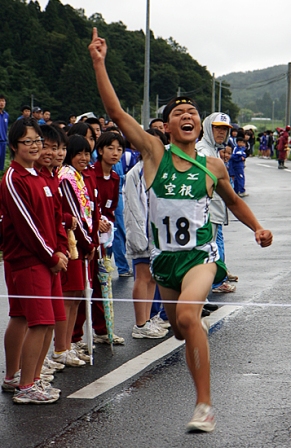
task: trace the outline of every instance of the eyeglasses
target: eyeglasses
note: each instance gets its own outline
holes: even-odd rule
[[[18,143],[22,143],[26,146],[32,146],[34,144],[39,145],[37,146],[42,145],[43,145],[43,143],[44,139],[40,138],[35,140],[28,139],[20,141],[18,141]]]

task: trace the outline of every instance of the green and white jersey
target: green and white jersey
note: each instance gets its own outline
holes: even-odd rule
[[[155,254],[161,251],[173,251],[190,250],[196,247],[200,247],[213,240],[212,227],[209,218],[209,206],[211,199],[208,195],[206,187],[206,174],[203,169],[193,164],[187,171],[183,172],[178,171],[173,165],[171,149],[167,146],[153,183],[149,190],[150,207],[149,212],[153,238],[156,249]],[[206,168],[206,157],[197,154],[196,161]]]

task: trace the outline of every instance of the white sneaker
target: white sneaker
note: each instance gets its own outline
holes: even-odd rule
[[[52,394],[48,391],[44,391],[34,384],[33,386],[27,389],[21,390],[17,388],[15,390],[13,398],[12,397],[13,402],[20,404],[26,404],[30,403],[39,404],[47,404],[52,403],[58,400],[59,396],[58,397],[54,394]]]
[[[84,352],[88,352],[88,344],[81,341],[81,340],[79,341],[71,344],[75,345],[74,346],[74,349],[79,350],[83,350]],[[94,344],[92,347],[94,349],[96,348]]]
[[[59,398],[61,393],[61,390],[57,388],[51,386],[51,384],[41,379],[40,380],[36,380],[35,383],[34,383],[37,388],[44,392],[48,392],[51,395],[56,398]]]
[[[132,331],[132,337],[135,338],[161,338],[165,337],[168,332],[168,330],[160,327],[154,324],[150,321],[147,321],[143,327],[139,327],[135,324]]]
[[[213,431],[216,425],[215,419],[212,407],[208,405],[203,403],[199,403],[195,408],[194,413],[192,420],[188,423],[186,429],[189,431],[202,431],[209,432]]]
[[[59,362],[67,366],[78,367],[83,366],[87,363],[77,357],[74,351],[70,350],[71,351],[67,350],[63,352],[59,354],[58,354],[54,352],[52,355],[52,359],[57,362]]]
[[[93,339],[94,343],[105,343],[110,344],[109,339],[107,334],[103,335],[101,335],[93,334]],[[123,345],[125,341],[123,337],[120,337],[114,334],[113,335],[113,344],[116,345]]]
[[[160,327],[164,328],[165,329],[169,329],[171,326],[170,322],[167,320],[163,320],[160,316],[160,312],[152,318],[150,319],[151,321],[152,322]]]
[[[47,375],[54,375],[54,374],[56,370],[52,368],[49,368],[43,365],[41,371],[42,374]]]
[[[77,357],[81,360],[82,360],[86,362],[90,362],[91,358],[91,356],[85,353],[83,349],[77,349],[75,343],[72,343],[71,346],[71,353],[72,351],[75,355]]]
[[[59,371],[63,370],[65,367],[65,365],[61,363],[54,361],[47,356],[44,361],[44,366],[48,368],[51,368],[56,370],[56,372]]]

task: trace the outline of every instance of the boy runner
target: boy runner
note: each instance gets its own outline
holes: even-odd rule
[[[95,71],[98,88],[107,113],[137,149],[141,152],[144,163],[144,175],[147,187],[150,191],[150,219],[153,231],[155,244],[153,266],[153,274],[160,288],[162,298],[169,303],[165,303],[165,309],[176,337],[186,341],[186,360],[196,388],[196,406],[192,420],[186,425],[189,431],[196,430],[213,431],[215,424],[210,395],[210,369],[207,336],[201,322],[202,303],[205,299],[214,280],[218,280],[226,274],[225,266],[219,259],[216,245],[212,240],[212,234],[208,211],[210,200],[217,180],[216,190],[236,217],[254,231],[257,243],[266,248],[272,241],[272,233],[268,230],[264,230],[246,204],[238,197],[230,186],[229,177],[222,160],[214,158],[197,156],[195,149],[195,142],[200,133],[201,127],[200,117],[193,101],[186,97],[175,98],[169,102],[164,111],[163,117],[165,130],[170,136],[171,146],[166,150],[161,141],[143,131],[139,124],[123,110],[108,77],[105,66],[105,58],[107,50],[105,40],[99,37],[95,27],[89,49]]]

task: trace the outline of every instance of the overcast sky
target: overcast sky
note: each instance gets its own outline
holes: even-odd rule
[[[171,37],[182,46],[186,47],[191,56],[217,76],[236,71],[244,71],[260,69],[291,62],[291,0],[242,0],[238,2],[231,0],[150,0],[150,27],[156,37],[167,38]],[[131,30],[145,29],[146,21],[146,8],[147,0],[60,0],[64,4],[70,4],[74,9],[83,8],[88,19],[95,12],[101,13],[106,23],[121,21]],[[43,10],[47,4],[49,0],[38,0]]]

